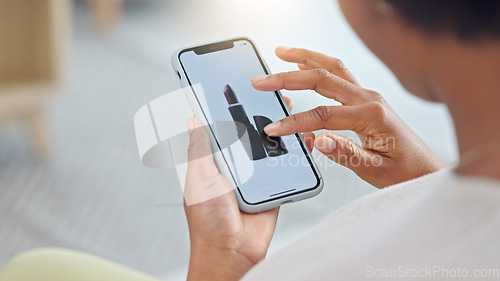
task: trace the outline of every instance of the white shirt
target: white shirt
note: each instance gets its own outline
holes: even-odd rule
[[[500,182],[484,178],[459,176],[451,170],[445,170],[380,190],[361,198],[342,208],[304,236],[285,248],[266,258],[246,274],[242,280],[339,280],[343,281],[362,280],[418,279],[453,280],[500,280]]]

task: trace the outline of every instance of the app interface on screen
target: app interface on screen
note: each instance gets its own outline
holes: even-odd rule
[[[275,92],[263,92],[255,90],[251,84],[251,77],[266,74],[252,45],[247,40],[235,41],[233,48],[202,54],[197,54],[193,51],[183,52],[180,56],[180,60],[191,85],[200,85],[193,88],[198,100],[215,134],[224,157],[230,168],[232,174],[236,181],[243,199],[248,203],[253,204],[316,187],[318,180],[296,136],[270,137],[263,132],[264,126],[287,117]]]

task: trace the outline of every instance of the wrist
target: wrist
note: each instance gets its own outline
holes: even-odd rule
[[[191,254],[187,281],[188,280],[239,280],[246,272],[252,268],[255,264],[246,257],[234,250],[215,247],[207,245],[191,245]]]

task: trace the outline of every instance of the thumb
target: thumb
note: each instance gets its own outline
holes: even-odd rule
[[[201,121],[194,117],[188,118],[189,142],[187,171],[184,192],[184,198],[185,206],[189,206],[208,201],[227,193],[232,190],[231,184],[220,174],[218,169],[214,162],[212,151],[210,138],[206,130]]]
[[[193,174],[203,176],[209,176],[217,174],[219,172],[214,162],[212,152],[211,143],[208,134],[200,120],[195,117],[190,117],[187,121],[187,125],[189,133],[188,162],[188,178],[190,173]]]
[[[376,154],[361,147],[353,141],[343,136],[331,133],[323,133],[316,138],[314,143],[316,148],[328,158],[337,163],[350,169],[362,178],[364,178],[375,171],[382,165],[382,160],[381,156]]]

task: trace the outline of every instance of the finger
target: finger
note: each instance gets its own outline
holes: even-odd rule
[[[363,178],[367,177],[367,173],[372,173],[377,171],[376,167],[381,167],[384,160],[383,156],[374,153],[364,149],[355,143],[354,141],[342,136],[327,132],[329,133],[324,133],[318,136],[315,141],[315,147],[329,159],[337,163],[350,169]]]
[[[367,102],[364,96],[363,89],[323,69],[313,69],[311,70],[305,70],[295,71],[264,76],[259,76],[252,78],[252,84],[255,89],[263,91],[276,91],[284,89],[289,90],[304,90],[308,89],[313,90],[324,96],[335,100],[345,105],[355,105]]]
[[[270,124],[264,128],[265,132],[270,136],[278,136],[289,135],[304,132],[309,132],[322,129],[337,130],[350,130],[360,134],[366,134],[381,119],[383,120],[382,115],[378,116],[376,114],[384,114],[382,109],[379,110],[379,106],[374,103],[371,103],[359,106],[321,106],[314,109],[289,116],[277,122]]]
[[[188,119],[189,142],[188,155],[188,174],[198,174],[210,176],[218,174],[218,170],[214,163],[212,152],[211,143],[207,132],[202,124],[200,120],[195,117],[192,117]]]
[[[300,70],[310,70],[312,69],[306,66],[307,65],[301,64],[299,62],[298,67]]]
[[[307,132],[302,134],[304,140],[310,152],[314,149],[315,134],[311,132]]]
[[[292,111],[293,106],[293,102],[292,101],[289,97],[283,96],[284,99],[290,111]]]
[[[296,48],[291,48],[281,46],[277,48],[275,52],[278,57],[283,60],[289,62],[302,64],[303,65],[310,69],[321,68],[326,70],[340,77],[349,82],[354,84],[359,85],[359,84],[355,78],[345,66],[343,62],[340,59],[331,57],[324,54],[312,51],[306,49]]]

